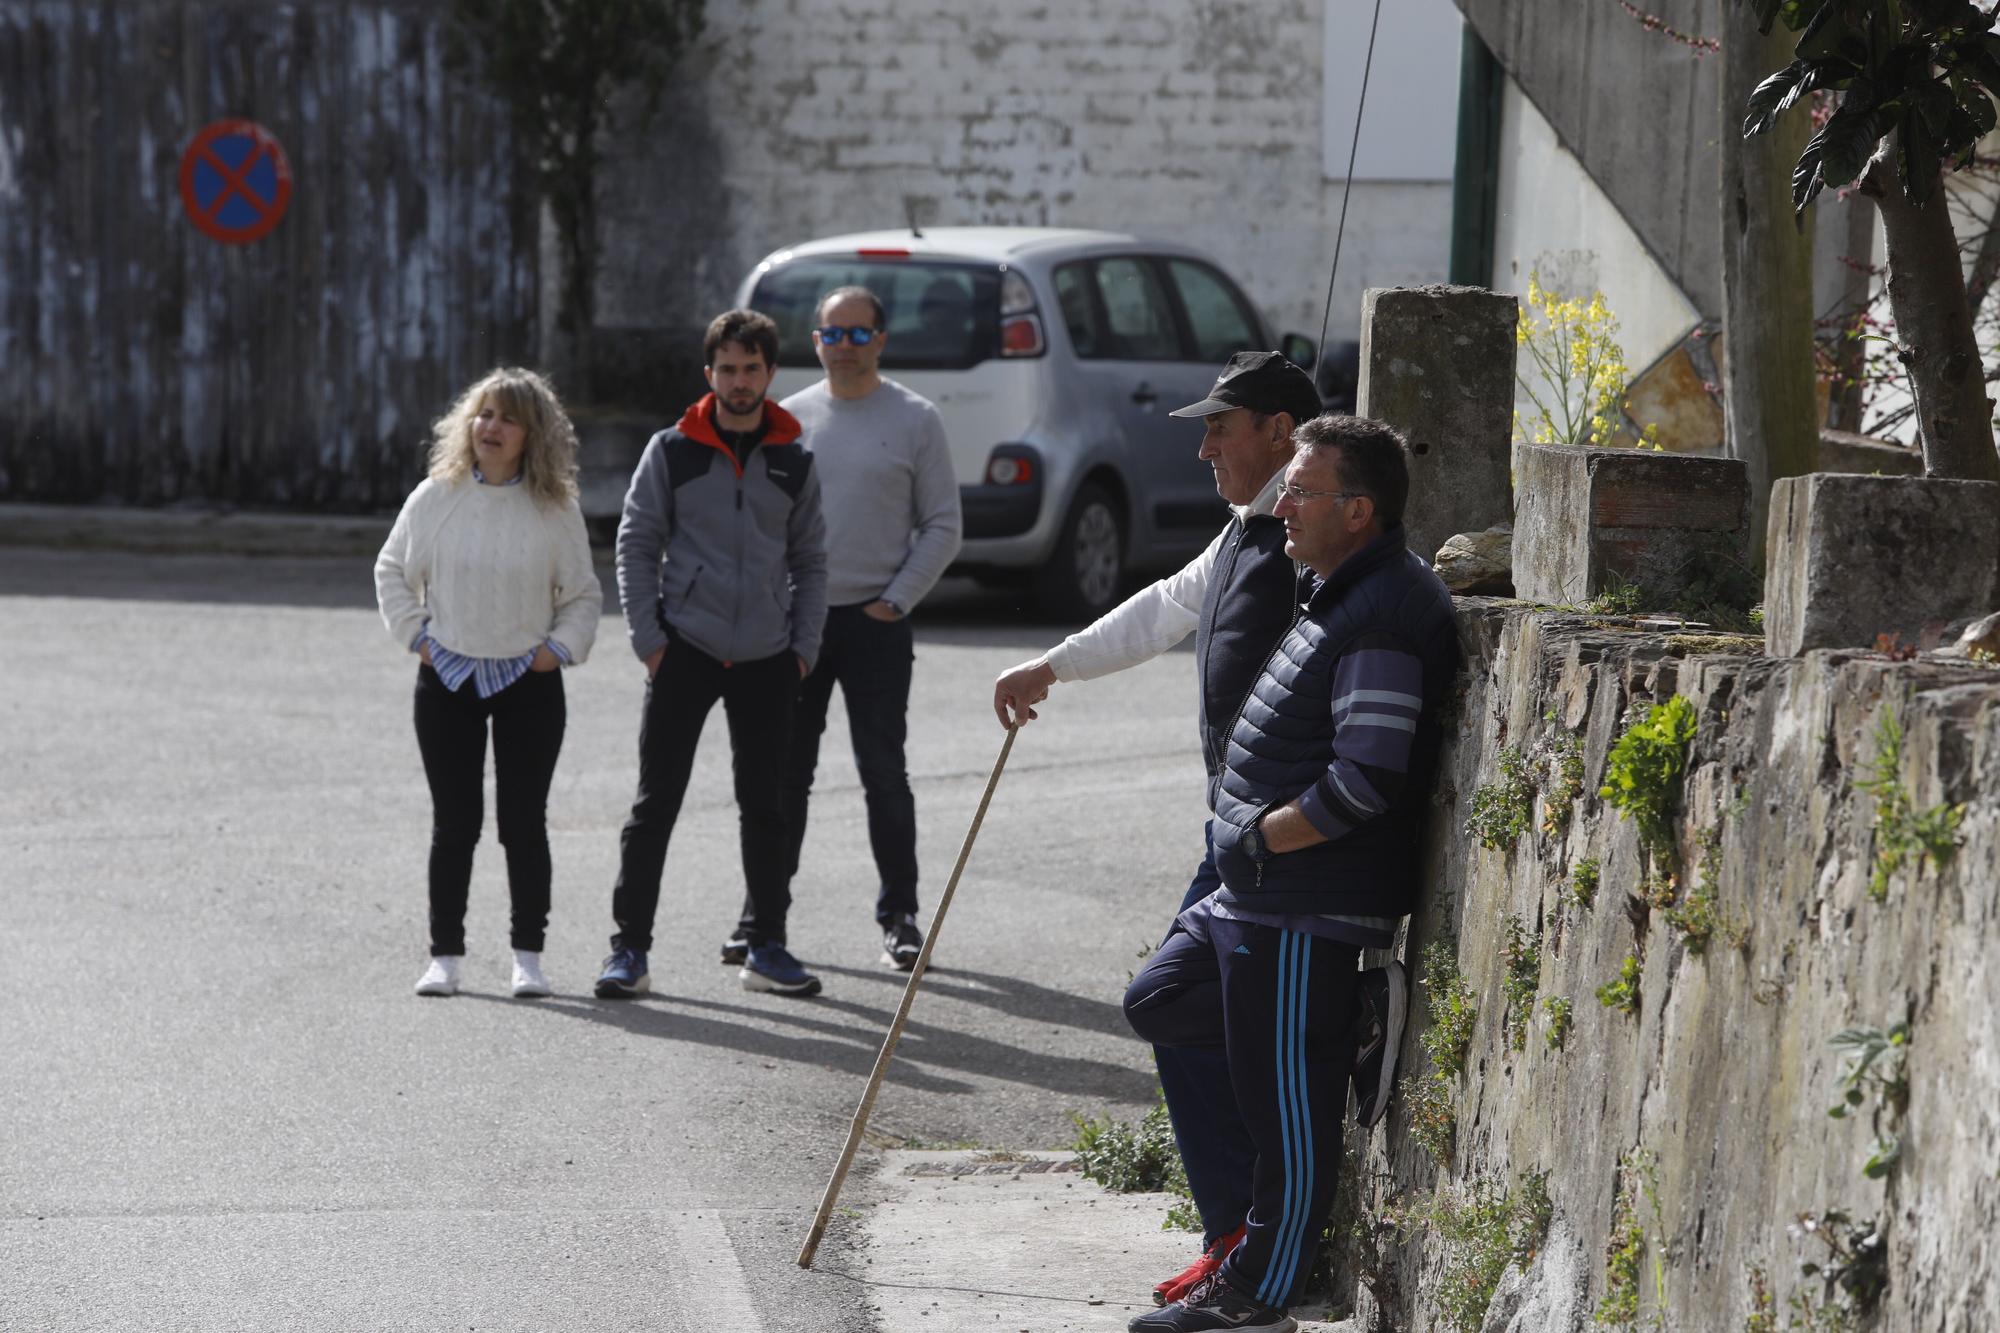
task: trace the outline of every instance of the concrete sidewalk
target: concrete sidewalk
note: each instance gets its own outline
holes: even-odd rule
[[[307,515],[245,511],[219,507],[143,508],[0,503],[0,545],[183,554],[372,557],[380,550],[393,522],[393,515]]]
[[[1073,1155],[1065,1153],[1000,1154],[970,1151],[888,1151],[877,1173],[850,1203],[863,1213],[857,1226],[863,1243],[819,1258],[813,1271],[830,1280],[850,1282],[864,1293],[881,1333],[956,1333],[983,1329],[1011,1333],[1119,1333],[1133,1316],[1149,1308],[1152,1285],[1191,1262],[1200,1242],[1194,1234],[1160,1229],[1171,1198],[1161,1194],[1111,1194],[1084,1178]],[[1309,1303],[1292,1312],[1304,1333],[1356,1333],[1358,1325],[1308,1322],[1304,1316],[1322,1312]]]

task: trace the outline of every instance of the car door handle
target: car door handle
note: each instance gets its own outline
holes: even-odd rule
[[[1158,399],[1158,395],[1151,387],[1149,383],[1142,381],[1131,394],[1131,402],[1145,408],[1150,408]]]

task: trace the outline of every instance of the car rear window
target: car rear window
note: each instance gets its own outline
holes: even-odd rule
[[[881,364],[883,370],[966,369],[998,354],[999,347],[999,290],[1002,276],[998,266],[914,259],[870,259],[836,256],[801,258],[764,273],[753,290],[750,306],[774,319],[780,331],[780,365],[811,367],[818,363],[809,339],[817,303],[825,293],[842,286],[865,286],[884,304],[889,335]]]

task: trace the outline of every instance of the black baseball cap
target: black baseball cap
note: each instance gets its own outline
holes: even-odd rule
[[[1289,413],[1298,424],[1320,415],[1321,401],[1308,373],[1277,351],[1242,351],[1232,355],[1206,399],[1170,412],[1170,416],[1182,418],[1204,417],[1241,407],[1263,414]]]

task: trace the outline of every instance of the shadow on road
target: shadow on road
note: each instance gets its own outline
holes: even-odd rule
[[[864,1078],[871,1071],[894,1009],[823,997],[803,1000],[778,998],[756,1007],[682,996],[656,995],[635,1001],[601,1001],[580,997],[558,997],[538,1004],[538,1011],[611,1026],[635,1035],[706,1045],[776,1060],[812,1064]],[[946,1075],[968,1072],[1078,1098],[1146,1102],[1156,1096],[1153,1072],[1090,1059],[1042,1054],[1029,1048],[913,1020],[907,1024],[886,1078],[913,1090],[973,1094],[976,1085]],[[519,1000],[462,991],[459,998],[519,1006]]]
[[[933,965],[926,970],[919,994],[946,997],[991,1008],[1014,1017],[1117,1035],[1131,1035],[1119,1004],[1091,999],[1012,977]],[[873,984],[899,995],[908,980],[905,973],[828,964],[814,964],[819,972]]]

